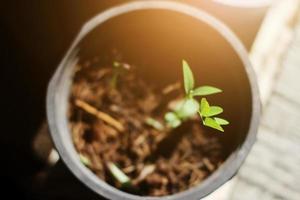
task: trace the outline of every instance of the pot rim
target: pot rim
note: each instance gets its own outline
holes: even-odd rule
[[[228,27],[218,20],[204,11],[189,5],[182,3],[158,0],[152,1],[139,1],[126,3],[109,9],[99,14],[87,22],[83,27],[69,49],[64,58],[59,65],[48,86],[46,107],[47,111],[47,117],[52,138],[57,149],[63,161],[71,171],[78,179],[95,192],[109,199],[147,199],[151,200],[164,198],[167,199],[199,199],[209,194],[218,188],[234,176],[244,161],[252,146],[255,141],[259,122],[261,106],[260,105],[259,92],[255,74],[249,61],[246,49],[234,33]],[[80,163],[77,153],[71,143],[66,144],[62,141],[67,139],[61,134],[64,132],[70,141],[70,136],[67,122],[66,111],[67,103],[58,101],[61,96],[58,90],[62,80],[66,88],[71,85],[71,80],[65,80],[63,75],[67,73],[65,67],[75,63],[69,63],[70,57],[72,57],[74,48],[91,30],[110,19],[126,13],[145,9],[160,9],[173,11],[190,16],[210,26],[222,35],[233,48],[241,60],[245,68],[251,88],[252,106],[251,120],[246,139],[238,151],[233,152],[226,160],[223,165],[218,168],[214,173],[198,185],[185,191],[171,195],[160,197],[140,196],[127,193],[117,189],[103,181],[87,168]],[[63,112],[65,115],[62,120],[58,120],[59,116]]]
[[[236,0],[213,0],[213,2],[217,2],[216,3],[225,5],[240,8],[256,8],[267,7],[271,5],[274,0],[249,0],[245,2],[246,1]]]

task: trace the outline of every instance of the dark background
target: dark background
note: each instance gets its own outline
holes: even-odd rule
[[[24,1],[11,0],[9,1],[2,1],[0,7],[0,32],[1,84],[1,91],[2,129],[0,137],[1,156],[1,190],[4,197],[8,195],[9,199],[16,197],[28,199],[69,199],[67,195],[72,193],[70,182],[65,181],[73,178],[61,163],[50,172],[56,174],[58,179],[60,173],[65,178],[61,178],[55,183],[44,186],[34,182],[33,178],[45,168],[44,164],[35,158],[32,149],[32,140],[42,122],[45,118],[45,95],[48,82],[61,59],[83,23],[102,10],[110,6],[123,1],[117,0],[63,0],[55,1],[51,0],[45,1],[38,0]],[[58,192],[62,190],[69,190],[64,192],[67,196],[61,196]],[[77,194],[75,199],[83,199]],[[47,191],[43,188],[48,187]]]
[[[35,157],[32,148],[32,140],[41,124],[45,119],[45,95],[48,82],[67,49],[84,22],[104,9],[127,0],[38,0],[23,1],[9,0],[0,2],[0,27],[1,93],[2,129],[0,137],[1,159],[1,189],[3,197],[8,195],[11,199],[15,197],[25,199],[71,199],[84,199],[95,198],[95,196],[79,183],[61,163],[51,169],[46,170],[51,175],[47,184],[36,181],[37,177],[45,176],[45,164]]]

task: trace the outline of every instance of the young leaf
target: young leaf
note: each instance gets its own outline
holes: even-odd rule
[[[171,112],[169,112],[165,114],[165,120],[168,122],[176,120],[178,120],[178,118],[175,113]]]
[[[168,123],[169,126],[173,128],[176,128],[180,126],[182,122],[178,119],[177,120],[171,121]]]
[[[226,120],[221,118],[216,117],[214,118],[216,122],[220,125],[227,125],[230,123]]]
[[[194,90],[193,89],[192,95],[195,96],[202,96],[214,94],[222,92],[222,90],[218,88],[210,86],[203,86],[199,87]]]
[[[156,129],[159,130],[163,130],[164,128],[162,124],[157,120],[154,119],[150,117],[149,117],[145,120],[146,124],[149,124],[147,125],[151,126]]]
[[[117,181],[124,185],[125,184],[129,183],[130,182],[130,178],[121,170],[113,163],[109,162],[107,165],[108,168],[111,173]]]
[[[179,126],[180,126],[181,122],[180,119],[178,119],[177,115],[173,112],[169,112],[165,114],[165,119],[167,123],[170,127],[175,128]]]
[[[81,163],[82,163],[86,166],[89,166],[91,163],[89,159],[85,156],[81,154],[79,154],[79,156]]]
[[[221,107],[217,106],[210,106],[209,112],[204,114],[203,115],[203,116],[208,117],[214,116],[219,114],[223,112],[223,109]]]
[[[222,132],[224,132],[224,130],[213,118],[207,117],[206,119],[205,117],[204,124],[204,125],[218,130]]]
[[[198,112],[199,108],[199,104],[196,100],[192,99],[187,99],[180,103],[176,109],[176,114],[180,117],[178,118],[184,119],[190,117],[194,115]]]
[[[183,66],[182,64],[183,70],[184,86],[184,87],[186,94],[189,94],[190,92],[194,87],[194,77],[192,72],[188,64],[184,59],[183,61]]]
[[[207,116],[209,114],[210,110],[210,106],[207,100],[205,99],[207,98],[203,98],[201,99],[200,108],[200,114],[203,116]]]

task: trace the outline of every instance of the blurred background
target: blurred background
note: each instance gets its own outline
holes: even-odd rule
[[[86,0],[82,1],[66,0],[40,0],[23,1],[11,0],[0,3],[0,57],[2,62],[1,67],[1,110],[3,114],[2,129],[0,137],[1,157],[1,191],[12,198],[17,197],[24,199],[95,199],[96,195],[87,189],[75,179],[60,161],[57,153],[52,148],[45,121],[45,95],[48,82],[63,56],[83,24],[98,13],[110,7],[129,1],[123,0]],[[251,200],[255,199],[270,200],[300,200],[300,194],[300,89],[300,0],[188,0],[181,1],[201,8],[212,14],[229,26],[242,41],[249,52],[249,56],[257,74],[263,106],[263,115],[258,135],[258,139],[245,163],[237,175],[230,181],[205,199],[230,200]]]

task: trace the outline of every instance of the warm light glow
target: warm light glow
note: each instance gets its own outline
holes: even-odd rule
[[[267,6],[275,0],[212,0],[218,3],[224,4],[232,6],[241,7],[258,7]]]

